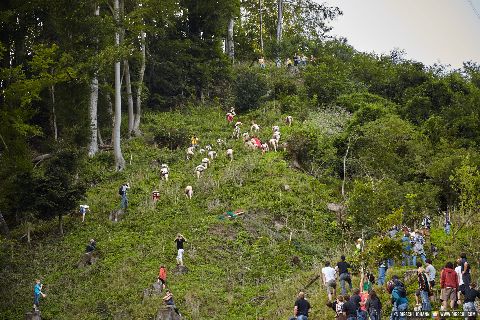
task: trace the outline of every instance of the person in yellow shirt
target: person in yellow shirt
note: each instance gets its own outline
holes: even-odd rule
[[[192,147],[196,147],[198,144],[199,139],[195,136],[197,135],[193,135],[191,139],[191,145]]]

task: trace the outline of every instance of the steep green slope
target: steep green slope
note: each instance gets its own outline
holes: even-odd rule
[[[263,155],[258,151],[247,150],[240,141],[229,139],[232,129],[224,119],[224,112],[218,107],[200,107],[180,111],[145,115],[144,138],[128,140],[123,147],[126,160],[131,163],[123,173],[110,172],[111,155],[104,152],[91,161],[87,175],[92,184],[86,201],[93,212],[82,225],[77,215],[66,218],[66,234],[64,238],[49,236],[43,240],[42,227],[47,231],[54,226],[54,222],[37,227],[32,247],[12,246],[11,251],[2,253],[2,278],[6,281],[1,290],[2,319],[21,318],[23,313],[31,307],[31,286],[35,277],[42,277],[48,296],[41,302],[44,319],[150,319],[160,304],[159,298],[150,298],[142,303],[141,294],[156,278],[159,265],[165,263],[168,270],[168,282],[179,308],[188,319],[272,319],[289,314],[294,295],[312,276],[311,269],[327,256],[335,256],[335,229],[332,222],[334,217],[325,210],[333,192],[312,177],[292,169],[280,152]],[[219,155],[198,181],[194,175],[194,168],[204,157],[197,154],[193,160],[185,160],[186,142],[193,133],[199,136],[201,145],[212,144]],[[250,119],[255,119],[263,127],[260,136],[264,140],[270,138],[272,124],[281,124],[282,140],[287,139],[290,129],[284,126],[280,112],[275,109],[237,117],[245,124],[243,132],[248,130]],[[119,206],[117,188],[123,181],[130,181],[132,189],[129,194],[130,208],[123,220],[115,224],[108,221],[108,213]],[[188,239],[184,260],[190,271],[184,275],[174,275],[171,271],[175,265],[176,251],[173,240],[178,231]],[[75,267],[89,238],[97,239],[101,259],[95,265],[80,269]],[[245,209],[247,214],[234,220],[221,220],[217,217],[226,210]],[[234,150],[234,162],[227,160],[224,148],[217,148],[216,138],[225,139]],[[169,163],[171,180],[159,183],[159,163]],[[192,200],[186,199],[182,192],[186,185],[193,185],[194,195]],[[151,204],[150,192],[155,189],[161,192],[160,202]],[[291,262],[294,255],[300,258],[299,266]],[[168,148],[180,143],[178,150]],[[314,284],[312,293],[319,290]]]

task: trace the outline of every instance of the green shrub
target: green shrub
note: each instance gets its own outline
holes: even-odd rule
[[[251,68],[245,68],[243,69],[239,68],[234,82],[235,102],[238,111],[246,111],[251,109],[255,109],[259,107],[262,99],[268,92],[268,84],[265,76],[261,74],[258,70]]]

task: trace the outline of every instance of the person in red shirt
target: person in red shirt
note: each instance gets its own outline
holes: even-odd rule
[[[447,311],[447,305],[449,299],[450,301],[450,306],[453,311],[454,305],[457,298],[458,282],[458,276],[454,269],[452,262],[448,262],[445,266],[445,268],[441,270],[440,283],[441,290],[442,308]]]
[[[161,265],[160,268],[158,278],[158,282],[161,282],[162,284],[162,288],[165,289],[166,283],[166,269],[164,265]]]

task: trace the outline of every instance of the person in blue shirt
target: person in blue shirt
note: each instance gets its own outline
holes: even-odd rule
[[[412,257],[411,256],[411,248],[412,250],[411,244],[410,235],[408,231],[405,231],[401,241],[403,245],[403,252],[402,254],[403,258],[402,262],[402,266],[410,266],[411,264]]]
[[[403,283],[398,279],[398,276],[393,276],[391,281],[393,288],[391,292],[392,310],[391,317],[390,315],[390,320],[405,320],[406,318],[397,313],[399,312],[406,311],[408,307],[408,301],[405,287]]]
[[[34,303],[33,307],[35,311],[38,311],[39,309],[39,304],[40,296],[42,296],[44,298],[46,296],[42,291],[43,285],[39,279],[37,279],[35,280],[34,291]]]

